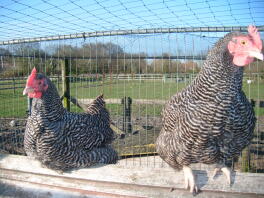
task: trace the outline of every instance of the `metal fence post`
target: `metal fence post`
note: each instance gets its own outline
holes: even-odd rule
[[[65,59],[61,61],[61,65],[62,79],[62,84],[63,100],[63,105],[69,112],[70,110],[70,90],[69,73],[69,60],[67,59]]]
[[[131,133],[132,132],[131,117],[131,109],[132,99],[129,97],[124,97],[123,99],[122,97],[123,111],[123,131],[127,133]]]

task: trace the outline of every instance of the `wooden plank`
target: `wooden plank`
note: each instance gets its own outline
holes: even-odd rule
[[[37,197],[41,197],[45,198],[50,197],[77,198],[81,198],[79,197],[86,198],[137,198],[141,198],[137,196],[130,196],[122,195],[114,193],[106,193],[95,191],[81,189],[75,188],[65,187],[47,184],[45,184],[29,181],[22,181],[14,179],[1,179],[0,188],[1,197],[17,197],[22,198]]]
[[[160,198],[164,197],[168,198],[179,197],[185,197],[190,198],[194,196],[184,189],[184,178],[182,172],[177,172],[165,164],[158,156],[152,157],[133,158],[121,160],[115,165],[99,165],[88,168],[80,169],[65,173],[62,175],[54,171],[41,167],[40,163],[27,157],[11,155],[0,155],[0,181],[5,180],[25,182],[29,182],[57,187],[70,188],[78,190],[83,190],[107,193],[113,193],[121,195]],[[220,197],[224,198],[229,197],[264,197],[264,174],[245,173],[233,172],[232,179],[234,182],[231,187],[227,185],[225,177],[220,173],[215,179],[211,178],[213,171],[211,166],[202,165],[193,167],[196,177],[196,181],[202,192],[195,197]],[[170,191],[171,187],[176,190]],[[198,167],[200,170],[196,170]]]
[[[126,133],[114,125],[112,124],[110,124],[111,129],[117,134],[121,136],[122,135]]]

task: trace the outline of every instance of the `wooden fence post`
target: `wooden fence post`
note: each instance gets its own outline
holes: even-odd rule
[[[62,83],[63,100],[63,105],[69,112],[70,110],[70,90],[69,73],[69,60],[67,59],[65,59],[61,61]]]
[[[250,156],[250,149],[248,145],[242,152],[241,163],[241,168],[242,172],[249,172],[251,171]]]
[[[130,133],[132,132],[131,117],[131,109],[132,99],[129,97],[124,97],[123,99],[122,97],[123,111],[123,131],[126,133]]]

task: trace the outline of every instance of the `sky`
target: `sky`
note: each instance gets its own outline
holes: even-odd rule
[[[264,0],[88,0],[55,0],[1,0],[0,7],[0,41],[4,41],[16,39],[41,37],[72,34],[86,32],[139,29],[154,28],[196,27],[204,27],[245,26],[252,24],[263,27],[264,23]],[[134,45],[133,49],[140,48],[140,43],[144,43],[141,47],[155,48],[157,44],[153,41],[163,42],[165,48],[169,48],[171,43],[168,39],[168,35],[131,35],[129,36],[118,36],[118,42],[127,49]],[[190,44],[187,51],[202,45],[204,51],[215,39],[224,35],[226,33],[194,33],[192,34],[179,34],[176,36],[172,35],[170,39],[174,37],[182,42],[186,39],[190,43],[195,39],[196,46]],[[115,37],[109,38],[98,38],[98,40],[115,40]],[[163,50],[161,47],[156,50],[160,52]],[[155,49],[150,51],[155,54]]]

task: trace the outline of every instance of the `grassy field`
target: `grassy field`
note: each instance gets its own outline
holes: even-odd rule
[[[122,98],[126,96],[135,99],[151,99],[168,100],[171,96],[185,87],[189,83],[183,82],[164,82],[160,80],[118,80],[112,81],[109,80],[105,81],[97,81],[93,82],[87,81],[75,82],[71,82],[71,95],[77,98],[94,98],[103,92],[106,99],[113,98]],[[26,117],[27,103],[27,98],[22,95],[23,88],[1,90],[4,88],[12,87],[12,85],[0,85],[0,118],[9,117]],[[160,115],[163,105],[153,104],[154,105],[143,104],[137,105],[132,103],[132,114],[139,117]],[[264,100],[264,82],[255,80],[250,84],[244,83],[243,88],[248,98],[256,100]],[[108,109],[112,115],[122,115],[122,104],[107,104]],[[260,108],[256,107],[255,109],[257,115],[264,115],[264,108]],[[81,110],[72,104],[71,111],[79,112]],[[20,80],[15,83],[22,83],[22,85],[17,85],[17,87],[25,85],[25,80]],[[57,82],[53,82],[58,86],[58,90],[61,90],[61,85]],[[8,84],[8,81],[4,82]]]

